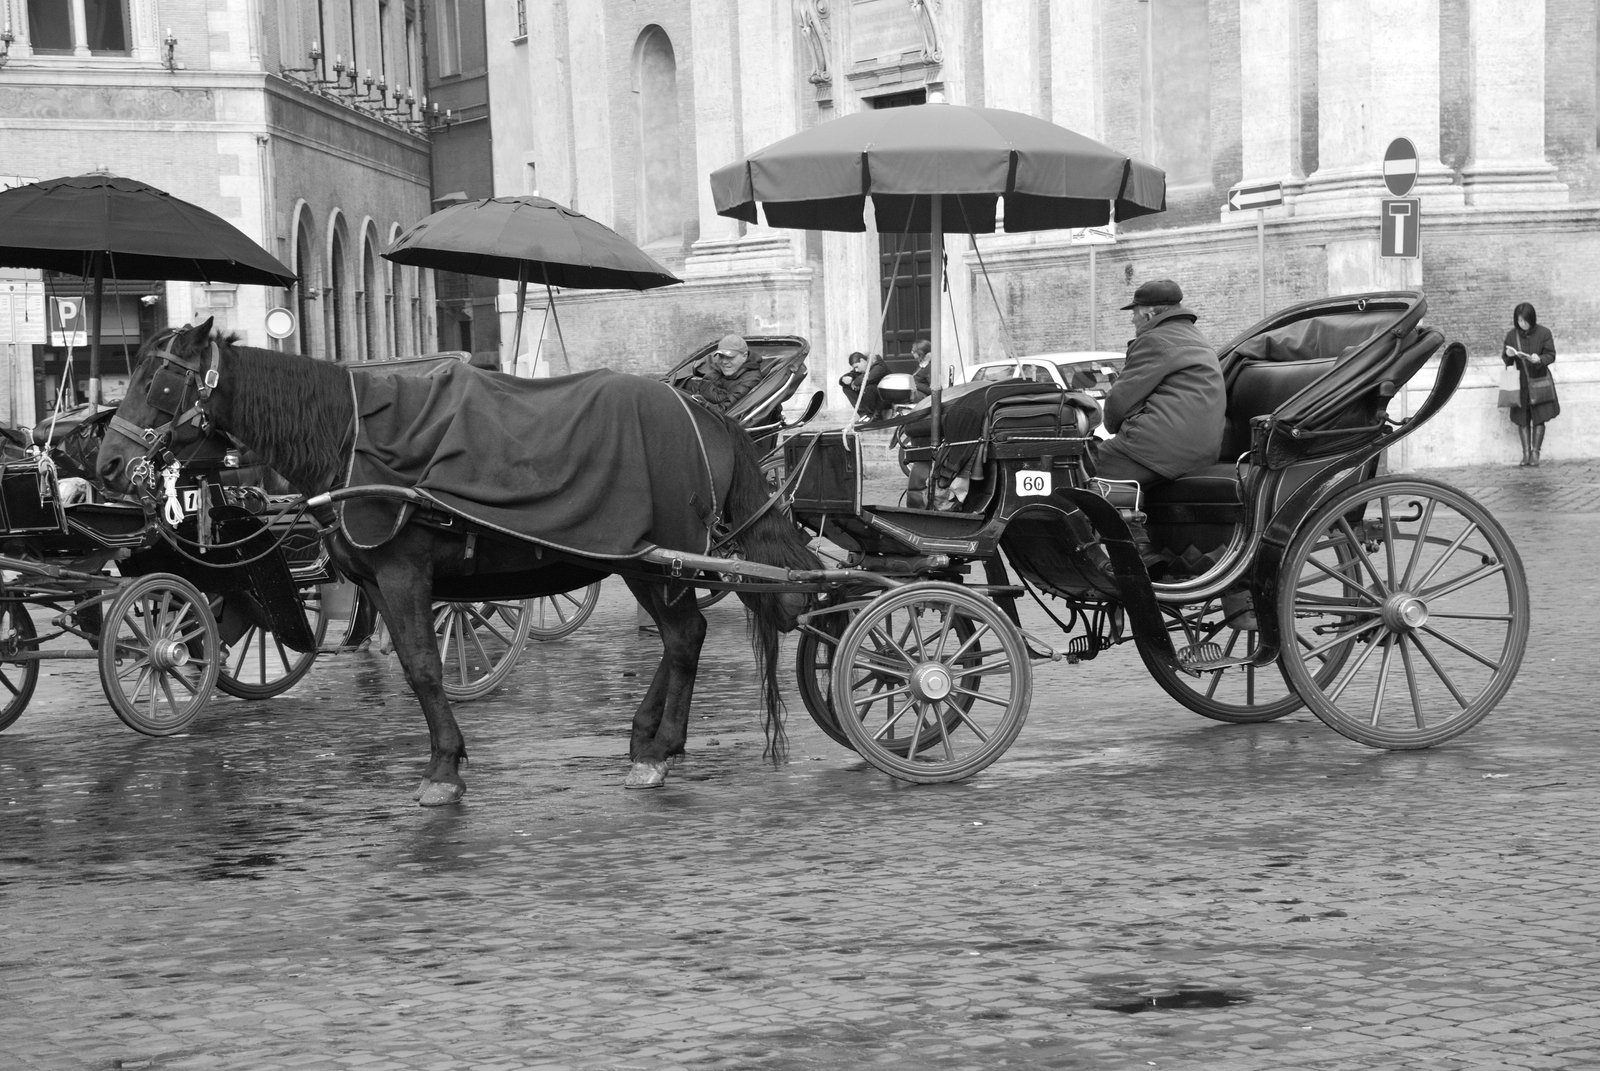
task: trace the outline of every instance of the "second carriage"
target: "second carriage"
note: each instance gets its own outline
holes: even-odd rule
[[[830,582],[819,606],[806,617],[796,656],[799,693],[823,732],[897,778],[921,783],[960,780],[991,764],[1017,739],[1032,700],[1032,663],[1042,657],[1084,662],[1115,645],[1132,641],[1159,686],[1184,706],[1214,720],[1242,723],[1271,721],[1304,706],[1335,731],[1371,747],[1419,749],[1451,739],[1482,721],[1514,682],[1529,634],[1529,592],[1520,559],[1503,526],[1469,495],[1437,479],[1381,471],[1387,450],[1436,415],[1461,384],[1466,349],[1423,323],[1427,301],[1417,292],[1380,292],[1301,303],[1261,321],[1220,353],[1228,391],[1226,436],[1218,463],[1149,492],[1096,483],[1088,412],[1065,391],[1023,383],[986,386],[947,401],[945,435],[907,449],[908,459],[968,480],[965,499],[941,510],[863,503],[860,441],[851,430],[800,434],[787,441],[793,518],[836,552],[849,578]],[[1023,628],[1018,602],[1031,594],[1067,636],[1054,644]],[[1411,412],[1390,415],[1406,384],[1437,357],[1436,381]],[[1130,510],[1145,514],[1156,554],[1140,553],[1125,519]],[[734,584],[783,580],[771,571],[738,563]],[[677,554],[679,567],[713,568],[713,563]]]

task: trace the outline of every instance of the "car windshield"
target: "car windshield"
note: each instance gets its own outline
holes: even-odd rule
[[[1064,363],[1057,366],[1062,381],[1070,390],[1109,390],[1117,369],[1115,365],[1102,362],[1091,363]]]
[[[1017,366],[1013,361],[982,366],[976,369],[972,377],[972,381],[998,381],[1016,378]],[[1048,379],[1048,375],[1038,365],[1023,363],[1021,370],[1021,378],[1031,381],[1037,381],[1042,377]]]

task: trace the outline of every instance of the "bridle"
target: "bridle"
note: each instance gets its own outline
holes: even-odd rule
[[[220,348],[214,340],[208,342],[205,356],[180,356],[172,351],[176,338],[190,328],[186,325],[169,331],[155,355],[161,363],[152,376],[145,400],[152,409],[168,418],[166,422],[153,427],[143,427],[125,419],[118,413],[112,416],[107,429],[144,448],[146,460],[167,446],[176,430],[192,425],[202,432],[209,431],[209,419],[203,407],[219,381]],[[184,402],[193,390],[194,401],[186,407]]]
[[[144,452],[130,467],[126,478],[140,499],[156,499],[157,461],[166,453],[162,474],[168,480],[168,521],[175,524],[174,512],[181,517],[170,485],[177,477],[177,460],[170,451],[174,433],[183,427],[194,426],[203,438],[210,429],[210,420],[204,408],[218,382],[221,350],[213,339],[202,356],[181,356],[173,351],[176,339],[191,329],[190,324],[169,330],[160,340],[160,349],[153,354],[161,362],[152,375],[145,402],[157,413],[167,417],[165,423],[145,428],[122,417],[118,410],[106,424],[106,435],[115,434],[133,443]]]

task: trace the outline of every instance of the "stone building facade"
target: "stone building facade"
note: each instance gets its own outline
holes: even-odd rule
[[[641,294],[564,292],[555,299],[565,349],[549,366],[655,372],[721,332],[800,333],[813,341],[812,375],[838,408],[836,381],[851,350],[881,351],[887,236],[780,231],[716,216],[706,178],[713,169],[793,132],[868,107],[930,98],[1039,114],[1166,169],[1168,211],[1117,225],[1114,245],[1090,245],[1066,231],[949,240],[944,363],[958,367],[1009,353],[1122,347],[1130,328],[1119,307],[1141,279],[1175,277],[1219,345],[1271,311],[1305,299],[1364,290],[1418,288],[1428,296],[1429,322],[1468,345],[1473,364],[1457,400],[1395,460],[1408,468],[1517,457],[1516,437],[1493,404],[1498,345],[1517,301],[1532,301],[1556,336],[1565,415],[1578,418],[1600,398],[1600,297],[1592,283],[1600,245],[1600,162],[1597,158],[1597,17],[1595,0],[522,0],[488,5],[486,29],[497,193],[537,192],[574,206],[640,243],[684,278],[684,285]],[[1394,259],[1379,246],[1385,148],[1404,137],[1418,153],[1419,256]],[[1600,453],[1600,439],[1577,418],[1552,423],[1545,453],[1555,458]],[[1233,211],[1229,194],[1261,184],[1281,189],[1281,206]],[[1396,415],[1415,403],[1418,384],[1390,409]],[[534,323],[546,301],[530,294]]]
[[[0,180],[9,185],[102,169],[150,184],[219,215],[295,270],[302,282],[293,290],[157,280],[119,280],[112,285],[104,322],[114,328],[104,363],[106,396],[117,397],[124,356],[159,327],[213,317],[252,345],[277,345],[327,359],[356,360],[409,355],[436,349],[431,272],[395,267],[378,255],[399,230],[430,212],[428,130],[416,97],[423,82],[421,6],[413,2],[366,5],[322,4],[314,0],[0,0],[0,49]],[[31,425],[52,405],[66,365],[66,347],[53,344],[45,317],[47,297],[83,291],[81,281],[0,267],[0,419]],[[267,337],[264,317],[274,307],[289,308],[298,317],[294,333],[278,342]],[[86,380],[87,355],[81,346],[72,355],[79,383]]]

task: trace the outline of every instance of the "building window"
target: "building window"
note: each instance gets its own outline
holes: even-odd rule
[[[516,36],[519,40],[528,36],[528,28],[526,0],[516,0]]]
[[[58,0],[28,0],[28,24],[30,40],[35,53],[70,53],[74,47],[71,6]]]
[[[34,52],[42,54],[70,54],[80,46],[95,54],[129,55],[130,51],[128,0],[27,0],[29,36]],[[81,14],[82,26],[76,23]]]
[[[684,185],[679,151],[680,139],[675,57],[671,41],[659,26],[650,26],[641,34],[635,49],[639,158],[637,182],[637,234],[641,245],[682,238],[684,220],[683,197]]]
[[[459,7],[458,0],[438,0],[438,72],[440,76],[459,75],[462,69],[461,56]]]

